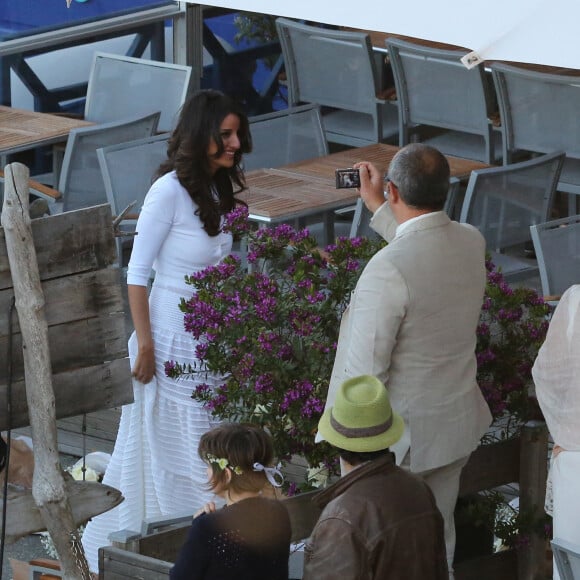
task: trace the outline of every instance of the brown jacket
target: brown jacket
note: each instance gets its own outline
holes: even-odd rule
[[[437,508],[431,491],[423,481],[395,466],[393,453],[360,466],[317,496],[315,500],[324,509],[306,547],[304,580],[334,580],[338,578],[349,580],[448,580],[442,516]]]

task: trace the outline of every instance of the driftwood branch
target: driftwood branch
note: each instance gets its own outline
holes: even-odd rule
[[[34,444],[35,466],[33,481],[33,497],[58,552],[64,577],[71,580],[84,578],[87,567],[82,550],[80,559],[73,551],[70,534],[76,534],[76,528],[58,456],[54,393],[52,385],[52,374],[48,340],[48,329],[44,312],[45,303],[40,281],[28,210],[28,186],[29,170],[23,165],[17,163],[6,166],[5,191],[1,222],[4,229],[19,321],[22,336],[27,400]]]

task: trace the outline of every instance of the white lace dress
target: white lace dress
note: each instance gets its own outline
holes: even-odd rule
[[[580,285],[574,285],[564,293],[552,317],[546,339],[539,352],[532,371],[538,400],[554,442],[562,448],[561,452],[551,460],[546,503],[547,510],[551,510],[553,518],[553,536],[579,547],[580,544],[580,436]],[[554,580],[559,580],[560,576],[554,565]]]
[[[119,430],[112,457],[103,482],[121,490],[125,500],[120,506],[93,519],[87,526],[82,539],[91,571],[98,571],[98,547],[110,544],[108,537],[110,533],[125,529],[140,531],[142,520],[177,513],[194,512],[214,496],[204,488],[207,481],[205,464],[197,456],[197,447],[201,435],[218,423],[203,406],[190,398],[197,383],[219,384],[215,379],[170,379],[164,375],[164,363],[169,360],[185,363],[194,361],[195,339],[183,330],[183,314],[179,308],[180,298],[192,295],[192,287],[185,284],[184,277],[218,262],[230,252],[232,243],[231,235],[222,233],[213,238],[207,235],[199,218],[194,214],[195,206],[188,194],[180,185],[174,173],[169,173],[155,182],[147,195],[139,220],[127,277],[128,284],[147,285],[152,266],[156,273],[149,300],[151,325],[155,347],[156,376],[148,385],[133,381],[135,403],[123,407]],[[129,355],[133,366],[137,351],[137,340],[134,332],[129,341]]]

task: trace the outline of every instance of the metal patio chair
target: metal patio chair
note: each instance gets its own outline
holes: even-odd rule
[[[136,224],[136,220],[152,182],[155,173],[160,164],[167,158],[167,143],[170,133],[163,134],[109,146],[97,150],[97,155],[107,198],[114,216],[119,216],[126,207],[133,204],[126,219],[121,222],[120,230],[127,233],[127,236],[117,237],[117,247],[120,267],[124,267],[128,261],[123,258],[131,248]]]
[[[482,161],[489,164],[494,163],[501,146],[501,127],[493,125],[497,120],[495,99],[493,88],[482,65],[469,70],[459,61],[468,51],[436,49],[389,37],[386,43],[394,77],[399,107],[399,143],[401,147],[416,139],[440,149],[443,153]],[[439,130],[435,136],[422,136],[426,128]]]
[[[288,105],[293,106],[305,103],[316,103],[321,106],[326,138],[330,142],[354,146],[362,146],[396,138],[398,128],[396,106],[378,97],[378,80],[369,36],[361,32],[345,32],[301,24],[284,18],[277,18],[276,24],[284,58],[288,89]]]
[[[109,145],[116,144],[149,136],[156,132],[160,114],[156,112],[147,115],[73,130],[69,135],[65,151],[58,189],[63,196],[62,211],[69,211],[108,202],[106,192],[97,157],[97,149]],[[130,164],[126,171],[132,171]]]
[[[486,241],[486,246],[497,266],[501,268],[507,280],[514,281],[537,273],[537,265],[535,260],[526,258],[526,244],[531,244],[530,226],[547,221],[551,212],[554,195],[564,158],[564,154],[559,152],[511,165],[472,171],[461,210],[460,221],[472,224],[479,229]]]
[[[243,164],[246,171],[264,168],[273,168],[329,154],[328,147],[318,105],[305,105],[249,118],[253,147],[252,152],[243,156]]]
[[[534,249],[538,264],[543,296],[560,296],[569,287],[580,282],[580,214],[560,219],[532,225],[530,229]]]

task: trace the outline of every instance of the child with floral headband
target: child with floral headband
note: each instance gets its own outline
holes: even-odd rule
[[[196,513],[186,541],[170,574],[171,580],[217,580],[287,580],[291,529],[287,510],[280,501],[261,496],[267,482],[276,487],[281,486],[283,478],[278,468],[271,466],[274,458],[271,437],[257,425],[232,423],[221,425],[205,433],[201,438],[198,450],[199,455],[207,464],[209,488],[226,502],[223,509],[217,509],[214,502],[209,503]]]

